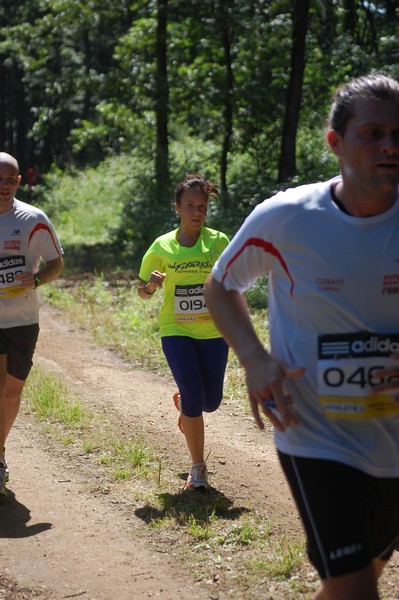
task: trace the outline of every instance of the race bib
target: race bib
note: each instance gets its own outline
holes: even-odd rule
[[[394,353],[399,353],[399,334],[378,334],[367,332],[361,332],[353,334],[321,335],[318,341],[318,392],[323,409],[327,417],[331,419],[360,420],[399,414],[399,403],[392,401],[392,391],[378,394],[373,393],[374,387],[385,382],[376,376],[378,371],[392,366],[393,362],[390,356]],[[389,380],[398,381],[399,387],[399,376]]]
[[[0,258],[0,299],[7,298],[11,298],[26,293],[26,289],[16,280],[16,275],[25,271],[26,269],[26,264],[25,257],[20,255],[8,256],[4,258]]]
[[[196,323],[210,320],[210,315],[206,306],[205,299],[203,293],[203,284],[194,284],[192,285],[176,285],[175,290],[174,303],[174,307],[176,319],[177,322],[189,322]]]

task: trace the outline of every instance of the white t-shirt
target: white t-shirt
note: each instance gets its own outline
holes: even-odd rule
[[[39,316],[39,296],[37,290],[25,290],[15,277],[19,272],[29,271],[34,273],[38,271],[41,259],[49,261],[59,257],[63,252],[59,241],[51,222],[42,210],[15,199],[13,207],[5,213],[0,213],[0,329],[37,323]]]
[[[269,317],[272,354],[293,366],[306,368],[306,374],[293,385],[287,380],[294,401],[292,409],[300,421],[300,426],[292,426],[282,433],[275,431],[276,445],[281,451],[292,455],[337,460],[379,477],[399,477],[399,404],[392,403],[392,394],[376,396],[371,387],[377,383],[374,374],[377,369],[393,362],[389,354],[399,353],[399,200],[384,214],[366,218],[356,218],[341,211],[332,200],[331,186],[336,180],[303,186],[282,192],[258,205],[247,219],[213,268],[214,277],[227,289],[244,293],[261,274],[269,273]]]

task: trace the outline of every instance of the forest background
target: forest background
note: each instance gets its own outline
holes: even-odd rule
[[[171,207],[174,184],[188,172],[202,171],[220,186],[220,201],[211,205],[207,223],[232,235],[255,204],[282,188],[335,175],[339,167],[324,141],[325,125],[331,95],[336,86],[349,78],[377,70],[399,78],[398,8],[396,0],[269,0],[106,0],[4,0],[0,7],[0,148],[16,156],[20,163],[26,198],[45,209],[59,230],[68,257],[67,268],[122,269],[127,265],[136,273],[142,253],[155,237],[176,225]],[[41,173],[40,185],[29,189],[25,174],[29,166]]]
[[[349,78],[375,71],[399,78],[399,7],[396,0],[146,0],[2,0],[0,7],[0,149],[18,157],[24,182],[17,196],[43,208],[52,219],[65,251],[65,276],[40,292],[58,309],[63,318],[84,328],[100,347],[110,348],[135,368],[171,377],[160,345],[157,320],[162,299],[161,292],[144,304],[133,290],[142,254],[154,238],[177,224],[171,205],[174,185],[189,171],[202,171],[220,186],[220,200],[209,205],[208,224],[232,236],[254,206],[280,189],[333,176],[338,172],[338,164],[325,142],[325,126],[333,90]],[[176,457],[175,434],[157,428],[168,420],[154,417],[157,427],[152,435],[145,419],[117,418],[116,431],[98,431],[97,413],[111,427],[110,399],[115,386],[115,370],[110,370],[110,388],[104,387],[103,372],[87,394],[91,421],[85,426],[69,419],[87,405],[69,401],[74,384],[84,376],[75,372],[75,366],[88,364],[85,351],[73,355],[73,369],[68,364],[65,390],[58,378],[35,367],[29,379],[24,402],[41,401],[33,410],[44,422],[45,429],[75,471],[79,459],[93,478],[108,464],[104,494],[117,482],[125,481],[130,506],[143,506],[142,487],[147,498],[144,512],[155,529],[144,530],[154,547],[179,552],[177,560],[190,575],[199,572],[237,599],[270,596],[270,588],[282,586],[282,599],[310,597],[317,582],[310,577],[301,539],[293,546],[276,520],[280,511],[263,502],[266,480],[260,479],[257,499],[252,483],[259,480],[260,459],[247,474],[248,499],[249,509],[240,514],[228,503],[237,497],[237,480],[244,468],[237,461],[237,476],[223,461],[219,482],[221,490],[194,510],[190,501],[176,493],[176,470],[185,459]],[[225,382],[224,410],[219,416],[234,418],[234,441],[237,428],[250,419],[244,373],[231,352]],[[247,294],[255,326],[267,345],[267,280],[259,282]],[[158,476],[141,486],[136,463],[131,464],[131,450],[142,449],[141,438],[134,439],[143,421],[146,429],[144,467]],[[386,577],[386,598],[397,597],[397,566],[395,562]],[[137,393],[126,392],[129,408],[135,400],[147,412],[142,380]],[[26,170],[33,167],[40,173],[39,185],[29,187]],[[241,457],[254,451],[244,436]],[[159,400],[164,391],[155,393],[151,382],[149,398]],[[218,570],[221,543],[226,569]],[[162,437],[168,450],[152,450]],[[57,361],[68,353],[56,351]],[[116,396],[121,397],[120,379]]]

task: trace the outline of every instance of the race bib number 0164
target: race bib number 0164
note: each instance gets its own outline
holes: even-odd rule
[[[203,284],[196,284],[192,285],[177,285],[175,288],[174,307],[177,322],[191,322],[196,323],[210,320],[210,316],[206,305],[203,293]]]
[[[399,403],[392,401],[392,391],[381,394],[375,394],[372,389],[385,381],[377,376],[379,371],[395,364],[390,357],[394,353],[399,353],[399,334],[376,334],[368,332],[360,332],[353,334],[320,336],[318,344],[318,390],[321,404],[325,413],[330,419],[361,420],[399,414]],[[399,378],[390,378],[399,382]]]

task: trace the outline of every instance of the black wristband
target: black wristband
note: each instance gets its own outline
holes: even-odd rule
[[[148,281],[143,287],[144,290],[147,295],[153,295],[155,293],[156,289],[156,287],[152,292],[148,292],[146,289],[147,284],[148,286]]]

